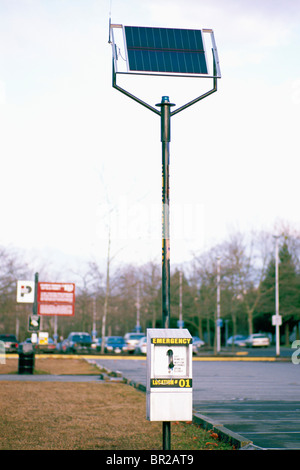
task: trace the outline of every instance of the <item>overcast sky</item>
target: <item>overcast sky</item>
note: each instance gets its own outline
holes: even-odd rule
[[[110,11],[113,23],[136,25],[202,29],[212,28],[215,34],[222,74],[216,93],[172,118],[170,151],[171,243],[171,263],[182,263],[236,231],[272,230],[277,221],[282,220],[300,229],[299,192],[300,24],[300,2],[294,0],[0,0],[0,153],[1,157],[0,188],[1,245],[22,249],[37,264],[46,258],[53,264],[92,259],[102,260],[106,257],[109,225],[111,230],[112,250],[116,261],[140,263],[161,259],[161,152],[159,117],[112,88],[111,47],[108,43],[108,26]],[[210,79],[159,79],[155,77],[120,77],[120,84],[155,106],[165,94],[178,106],[213,87]]]

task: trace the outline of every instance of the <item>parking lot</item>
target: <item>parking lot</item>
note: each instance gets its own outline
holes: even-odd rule
[[[198,413],[240,435],[253,442],[253,447],[265,449],[300,449],[300,400],[299,396],[300,382],[300,365],[295,365],[291,362],[280,362],[270,359],[250,361],[245,358],[235,360],[223,358],[218,360],[211,358],[195,358],[193,362],[193,401],[194,413]],[[102,358],[95,361],[108,369],[122,372],[123,376],[135,382],[146,385],[146,359],[117,357],[112,359]]]

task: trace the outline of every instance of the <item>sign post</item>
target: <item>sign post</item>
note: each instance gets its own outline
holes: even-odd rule
[[[38,313],[37,293],[38,293],[38,281],[39,277],[38,273],[35,273],[35,283],[34,296],[33,311],[33,315],[35,315],[35,317]]]

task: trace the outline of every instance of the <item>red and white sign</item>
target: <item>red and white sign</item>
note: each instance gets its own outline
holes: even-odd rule
[[[47,282],[38,282],[38,294],[37,298],[38,302],[38,315],[63,315],[70,316],[74,315],[75,307],[75,283],[59,283],[55,282],[51,283]]]

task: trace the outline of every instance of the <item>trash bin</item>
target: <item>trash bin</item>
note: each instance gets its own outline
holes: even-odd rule
[[[18,352],[19,357],[18,364],[18,374],[33,374],[34,372],[35,357],[33,345],[30,343],[24,343],[19,345]]]

